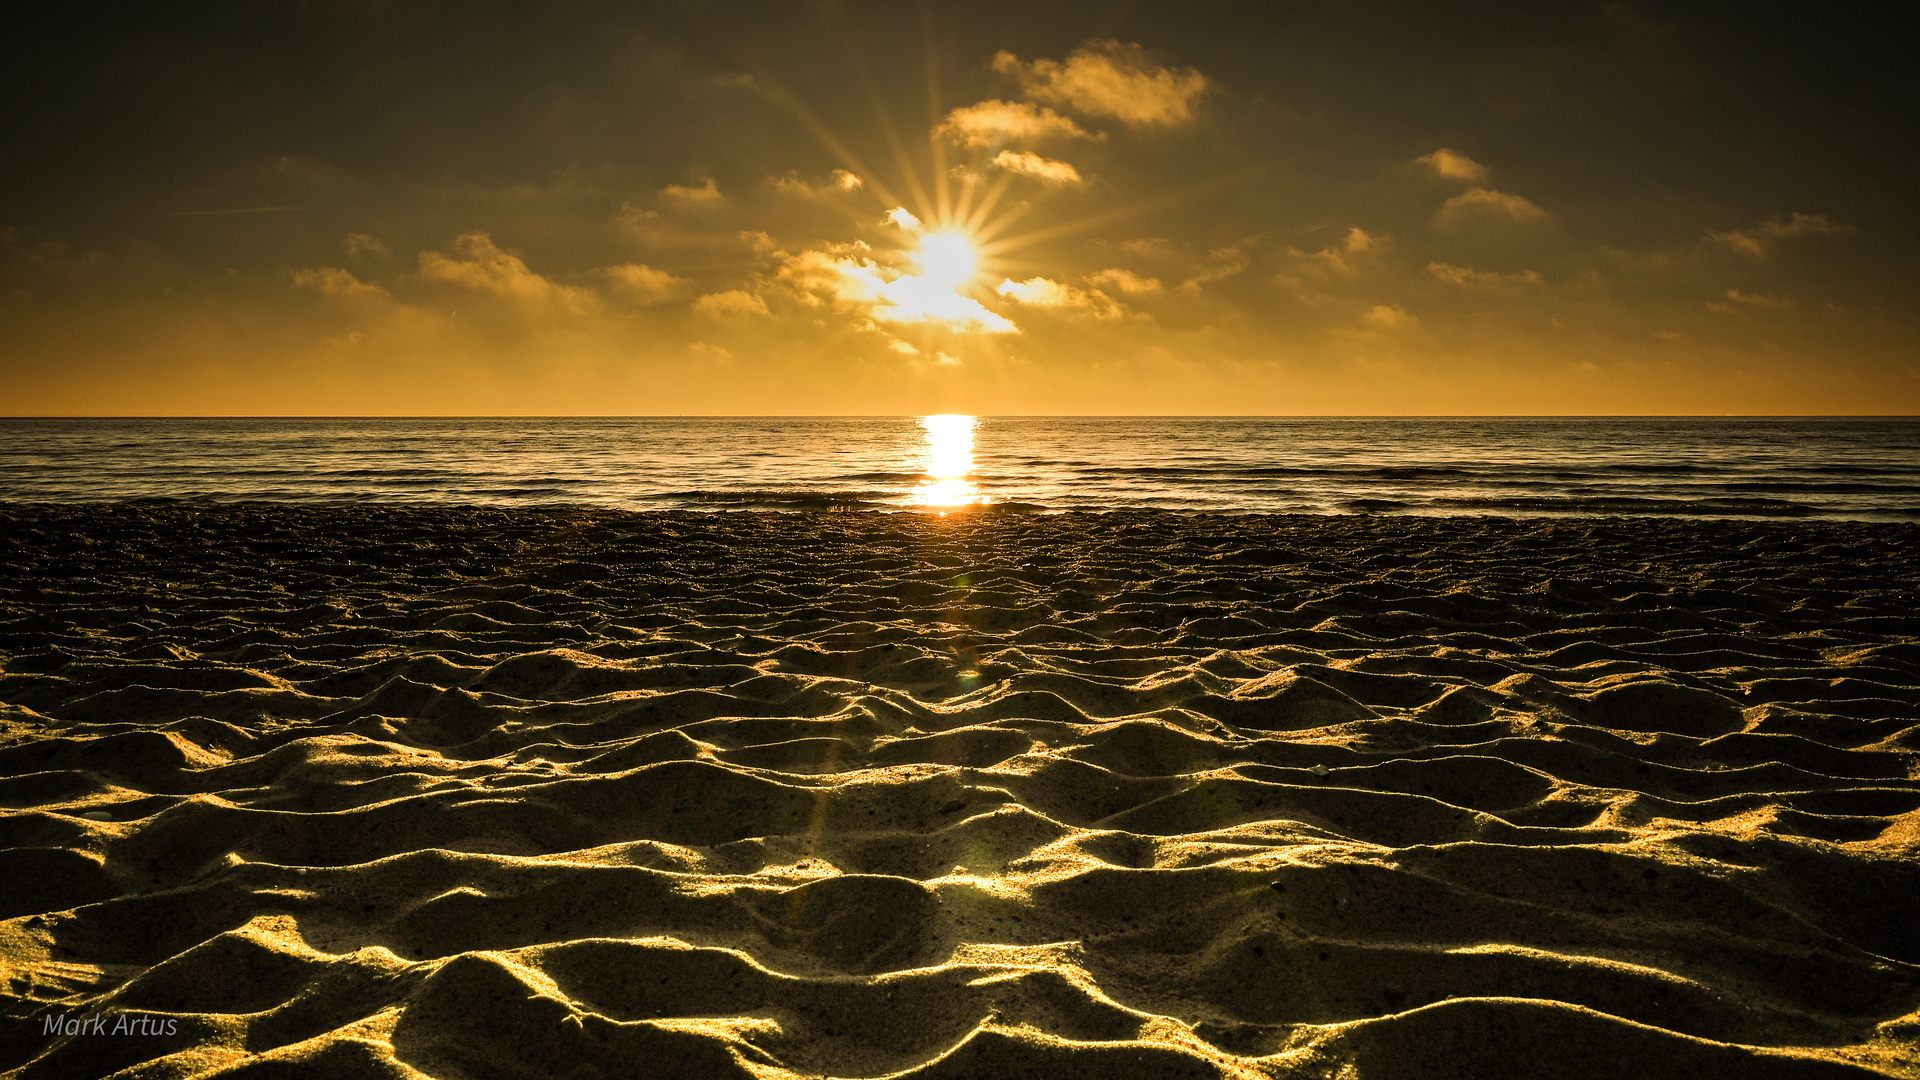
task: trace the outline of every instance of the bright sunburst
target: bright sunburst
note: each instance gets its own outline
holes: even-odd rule
[[[889,322],[937,324],[956,329],[1003,334],[1016,330],[1012,323],[967,293],[980,287],[979,277],[984,261],[965,229],[950,227],[928,231],[917,216],[899,206],[886,215],[884,220],[906,233],[910,244],[899,251],[896,258],[919,272],[892,271],[864,270],[868,291],[882,306],[875,310],[875,317]]]
[[[968,237],[959,231],[950,229],[928,234],[922,237],[917,260],[921,269],[920,277],[936,285],[957,291],[965,287],[971,280],[979,268],[980,256]]]
[[[948,364],[961,362],[943,350],[957,343],[957,336],[1018,334],[1022,330],[1002,311],[1007,300],[1031,308],[1055,308],[1082,301],[1086,293],[1037,274],[1017,283],[1008,273],[1041,269],[1013,253],[1166,202],[1170,195],[1073,219],[1016,229],[1048,196],[1085,187],[1084,178],[1068,164],[1004,147],[1014,131],[983,138],[955,126],[953,115],[942,121],[937,82],[930,68],[925,158],[909,147],[877,92],[872,95],[876,120],[894,155],[892,177],[875,169],[797,99],[782,90],[777,97],[841,164],[832,185],[814,189],[814,197],[852,215],[865,236],[793,265],[793,279],[831,294],[838,303],[869,315],[866,327],[891,335],[903,324],[921,329],[914,343],[895,337],[887,344],[895,351]],[[972,162],[950,167],[947,154],[952,147],[972,152]],[[884,208],[877,222],[853,203],[871,198]],[[1119,304],[1100,296],[1108,312],[1120,310]]]

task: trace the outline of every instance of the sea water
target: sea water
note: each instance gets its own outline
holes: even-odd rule
[[[1184,512],[1459,515],[1663,515],[1920,520],[1920,418],[1273,418],[1119,417],[648,418],[0,418],[0,500],[99,501],[153,498],[230,501],[451,503],[514,506],[582,504],[639,509],[950,510],[968,506],[1035,512],[1150,507]]]

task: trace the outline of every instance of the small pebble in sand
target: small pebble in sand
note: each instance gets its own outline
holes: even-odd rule
[[[1310,771],[1315,776],[1323,779],[1330,775],[1332,771],[1329,767],[1323,764],[1315,765]]]
[[[97,810],[83,813],[80,816],[86,819],[96,821],[108,821],[112,820],[112,815],[106,811]]]

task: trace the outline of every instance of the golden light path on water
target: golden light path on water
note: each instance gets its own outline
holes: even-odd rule
[[[945,414],[921,417],[920,422],[925,434],[927,459],[925,470],[927,476],[908,497],[909,504],[939,508],[979,504],[987,501],[970,478],[973,468],[973,449],[977,418],[970,415]]]

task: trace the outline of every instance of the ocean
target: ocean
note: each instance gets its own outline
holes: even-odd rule
[[[1296,418],[1120,417],[645,418],[0,418],[0,501],[166,500],[449,503],[509,506],[568,504],[644,509],[949,512],[974,506],[1012,513],[1152,507],[1179,512],[1431,515],[1784,517],[1907,521],[1920,519],[1920,418]]]

